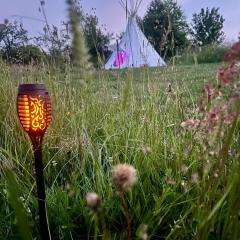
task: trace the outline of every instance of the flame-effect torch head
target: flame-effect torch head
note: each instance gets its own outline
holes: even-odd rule
[[[46,88],[44,84],[21,84],[18,89],[17,104],[18,117],[25,131],[32,137],[37,136],[43,136],[46,130],[52,119],[52,111],[50,97]]]

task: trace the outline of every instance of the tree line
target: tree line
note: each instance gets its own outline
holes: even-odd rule
[[[183,10],[176,0],[153,0],[150,4],[143,18],[137,17],[138,24],[160,55],[167,60],[176,55],[190,46],[203,46],[221,43],[224,39],[223,25],[225,20],[220,13],[218,8],[212,8],[200,9],[200,13],[194,13],[190,24],[187,23]],[[71,36],[68,22],[62,22],[61,27],[51,26],[47,21],[43,29],[42,33],[37,36],[30,38],[27,31],[22,24],[16,21],[12,22],[5,20],[4,24],[0,24],[0,55],[2,59],[10,63],[18,63],[22,64],[37,63],[45,61],[49,61],[57,63],[63,63],[72,59],[71,40]],[[110,44],[113,39],[113,33],[108,32],[105,25],[100,25],[96,13],[96,9],[93,8],[90,14],[84,12],[81,6],[80,1],[76,6],[80,19],[81,27],[91,58],[92,63],[96,66],[102,65],[107,59],[111,52],[109,49]],[[40,11],[44,11],[45,2],[41,0],[41,6]]]
[[[150,5],[143,19],[139,19],[140,26],[141,26],[147,37],[164,59],[174,56],[179,51],[186,49],[189,45],[194,46],[203,46],[221,43],[224,39],[223,25],[225,20],[219,12],[219,8],[205,9],[202,8],[199,13],[194,13],[190,24],[187,23],[184,13],[180,5],[174,0],[153,0]]]

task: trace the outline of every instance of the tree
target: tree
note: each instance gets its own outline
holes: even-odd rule
[[[22,24],[16,21],[13,23],[11,23],[7,21],[5,21],[5,26],[3,27],[1,27],[0,36],[0,46],[2,50],[2,54],[5,59],[10,61],[11,59],[11,53],[12,53],[14,49],[21,47],[27,44],[28,40],[27,31],[24,29]]]
[[[72,52],[71,44],[70,21],[62,22],[61,27],[57,27],[53,25],[49,25],[45,10],[45,6],[46,2],[43,0],[39,0],[40,4],[39,11],[42,14],[45,21],[45,25],[43,29],[43,32],[34,38],[34,43],[43,51],[50,61],[56,63],[61,66],[64,66],[66,62],[70,61],[74,53],[74,49]],[[67,3],[70,4],[74,4],[74,11],[79,16],[79,20],[83,18],[82,13],[82,8],[80,4],[80,0],[68,0]]]
[[[111,37],[112,39],[112,34],[108,33],[104,33],[102,29],[99,26],[98,19],[96,15],[89,15],[87,14],[84,19],[83,26],[83,31],[87,45],[89,49],[89,54],[90,52],[92,62],[96,65],[100,64],[105,62],[110,53],[108,47],[110,43]]]
[[[68,23],[63,23],[64,28],[59,28],[55,26],[48,26],[48,25],[43,28],[43,33],[42,33],[38,36],[34,38],[34,42],[45,54],[46,55],[50,56],[51,59],[58,63],[64,62],[69,56],[70,42],[70,36],[68,28]]]
[[[43,14],[46,24],[41,35],[35,38],[35,44],[39,46],[46,54],[50,56],[52,60],[59,62],[57,63],[63,62],[70,57],[73,58],[76,53],[76,47],[79,48],[81,44],[86,45],[85,49],[88,49],[91,56],[91,60],[96,67],[102,60],[103,63],[108,56],[110,52],[108,49],[111,37],[111,34],[105,33],[99,25],[98,19],[95,13],[95,8],[93,14],[85,14],[82,7],[80,0],[68,0],[67,2],[70,8],[70,21],[64,22],[63,24],[64,28],[58,28],[54,26],[49,26],[44,9],[45,1],[40,0],[41,5],[40,10]],[[77,46],[71,46],[71,42],[74,37],[74,32],[76,35],[75,37],[80,37],[81,41],[75,44]],[[81,34],[79,31],[78,27],[73,31],[72,27],[76,27],[76,25],[80,25]],[[84,42],[82,38],[83,33]]]
[[[163,58],[170,57],[175,55],[177,50],[185,47],[187,43],[187,24],[182,10],[180,6],[178,5],[176,0],[153,0],[148,8],[146,15],[143,17],[143,21],[141,25],[143,26],[143,30],[146,36]]]
[[[222,15],[218,12],[220,8],[212,8],[211,10],[207,7],[205,11],[202,7],[201,12],[197,14],[197,13],[193,14],[191,28],[190,32],[192,36],[195,43],[200,46],[217,43],[221,43],[224,39],[223,24],[225,20]]]

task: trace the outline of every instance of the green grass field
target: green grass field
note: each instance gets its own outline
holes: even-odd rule
[[[216,169],[203,174],[206,165],[217,161],[204,146],[204,139],[194,137],[194,133],[179,126],[184,120],[197,117],[198,102],[205,83],[217,84],[216,75],[217,65],[210,64],[206,65],[187,66],[108,72],[95,72],[86,80],[79,80],[68,70],[26,67],[11,67],[1,64],[0,69],[0,185],[0,239],[31,239],[39,239],[38,218],[33,156],[30,141],[23,131],[17,118],[16,107],[17,86],[21,83],[45,82],[52,99],[53,111],[53,121],[45,136],[44,143],[44,171],[46,187],[48,217],[52,239],[95,239],[94,218],[86,206],[85,196],[87,192],[96,192],[103,200],[102,212],[108,233],[109,239],[127,239],[124,212],[112,181],[111,167],[119,163],[129,163],[138,170],[138,181],[131,191],[125,194],[132,221],[133,239],[144,239],[138,236],[140,224],[148,225],[148,239],[240,239],[239,202],[240,193],[239,188],[239,141],[237,132],[227,156],[223,171]],[[102,238],[102,226],[99,222],[97,231],[98,239]],[[222,140],[210,143],[217,146]],[[7,170],[15,175],[15,182],[12,176]],[[24,217],[28,220],[20,220],[19,216]],[[169,93],[169,83],[172,89]]]

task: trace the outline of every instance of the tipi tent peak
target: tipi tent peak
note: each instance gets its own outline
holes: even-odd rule
[[[119,2],[120,4],[129,16],[135,16],[138,10],[140,5],[141,5],[142,1],[143,0],[139,0],[133,1],[135,0],[130,0],[130,9],[128,6],[128,2],[127,0],[123,1],[125,0],[120,0]]]
[[[120,0],[120,4],[126,11],[126,15],[128,18],[127,26],[125,31],[121,38],[120,42],[117,41],[116,47],[105,65],[105,69],[119,69],[131,67],[135,68],[142,67],[147,67],[145,66],[154,67],[166,65],[164,61],[156,51],[138,26],[136,18],[137,11],[142,1],[143,0],[130,0],[130,8],[128,8],[128,0]]]

